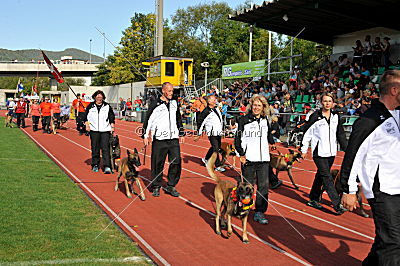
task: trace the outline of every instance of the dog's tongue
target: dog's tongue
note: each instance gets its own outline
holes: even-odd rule
[[[134,166],[136,171],[140,171],[140,166],[138,167],[139,166]]]

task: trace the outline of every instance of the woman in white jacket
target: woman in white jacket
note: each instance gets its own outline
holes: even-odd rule
[[[86,126],[86,130],[90,133],[92,156],[92,161],[91,163],[93,172],[98,172],[100,163],[100,148],[102,152],[102,157],[104,169],[104,174],[111,174],[110,143],[109,145],[110,136],[114,131],[115,116],[111,106],[103,100],[107,99],[106,98],[104,93],[100,90],[97,90],[92,96],[95,102],[91,102],[86,108],[86,111],[84,117],[84,121]]]
[[[267,100],[262,96],[256,94],[253,95],[247,108],[247,115],[239,117],[237,134],[235,136],[235,148],[240,156],[240,160],[242,164],[242,173],[245,180],[253,185],[257,182],[257,195],[255,205],[255,214],[253,220],[261,224],[267,224],[268,222],[264,214],[267,210],[268,204],[269,170],[270,155],[269,146],[271,144],[271,151],[276,149],[267,115],[269,107]]]
[[[347,146],[347,142],[340,116],[331,110],[334,102],[333,95],[329,93],[324,93],[321,98],[322,102],[322,109],[315,112],[311,115],[305,127],[301,150],[304,159],[311,141],[311,147],[313,159],[317,167],[317,170],[310,194],[310,200],[306,205],[319,209],[323,209],[319,202],[324,188],[331,200],[335,211],[339,215],[346,211],[340,203],[340,199],[333,183],[333,179],[330,173],[337,151],[337,144],[339,143],[344,151]]]

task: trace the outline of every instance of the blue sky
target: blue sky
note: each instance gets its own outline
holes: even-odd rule
[[[2,13],[0,17],[0,47],[12,50],[39,48],[46,50],[60,51],[71,47],[89,51],[90,41],[92,38],[92,53],[102,56],[103,52],[103,37],[96,31],[95,26],[105,32],[108,38],[117,45],[121,37],[121,32],[129,26],[130,19],[135,12],[148,13],[154,12],[155,6],[155,0],[115,0],[111,1],[101,0],[70,0],[66,1],[44,0],[1,0],[0,5]],[[169,18],[177,9],[202,3],[210,3],[212,0],[164,0],[164,18]],[[244,0],[214,0],[218,2],[227,2],[233,9],[246,1]],[[114,49],[110,44],[106,42],[106,54],[111,54]],[[262,0],[254,0],[253,3],[260,4]]]

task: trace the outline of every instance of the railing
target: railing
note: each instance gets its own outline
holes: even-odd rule
[[[18,61],[0,61],[0,64],[47,64],[43,61],[20,61],[16,60]],[[58,60],[50,60],[55,64],[78,64],[76,65],[83,64],[101,64],[104,62],[90,62],[92,63],[86,62],[77,62],[73,63],[69,62],[58,62]]]
[[[220,78],[218,78],[210,82],[202,87],[198,89],[199,95],[203,95],[202,94],[207,92],[211,87],[215,85],[216,86],[221,90],[223,87],[223,80]]]

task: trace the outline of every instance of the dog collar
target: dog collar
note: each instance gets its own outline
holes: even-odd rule
[[[231,192],[231,198],[238,206],[242,208],[242,210],[247,210],[251,208],[254,204],[255,202],[255,198],[256,194],[254,193],[252,198],[248,204],[245,204],[238,200],[237,195],[237,187],[234,187]]]

